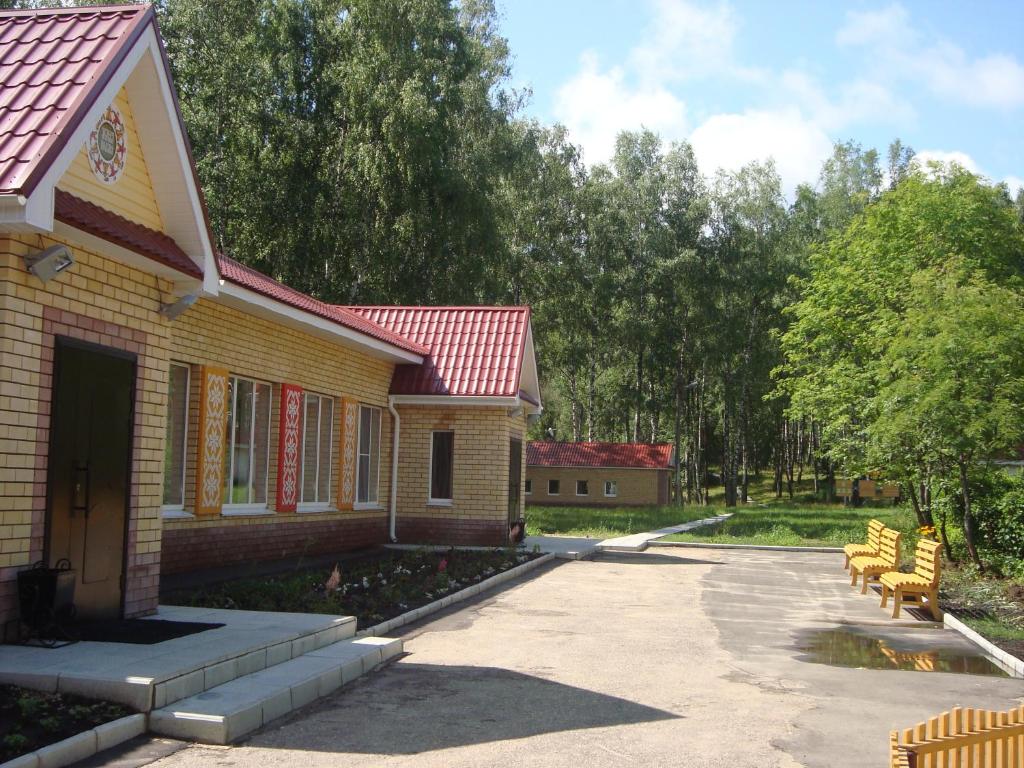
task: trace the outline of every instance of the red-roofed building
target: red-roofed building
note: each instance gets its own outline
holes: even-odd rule
[[[0,489],[0,625],[15,617],[16,575],[33,563],[69,560],[75,573],[78,615],[90,619],[155,613],[161,575],[261,560],[330,553],[388,542],[503,545],[512,521],[522,516],[526,421],[541,408],[528,307],[344,307],[324,303],[216,252],[153,9],[148,4],[0,12],[0,349],[0,466],[5,467]]]
[[[664,505],[670,500],[671,474],[675,467],[674,451],[671,444],[533,441],[527,447],[526,492],[527,503],[541,505],[611,506]]]

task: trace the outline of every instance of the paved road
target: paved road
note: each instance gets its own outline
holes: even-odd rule
[[[809,631],[855,622],[862,632],[882,632],[957,647],[959,637],[938,629],[883,630],[887,620],[874,599],[851,593],[835,556],[658,548],[639,554],[603,554],[595,560],[557,564],[475,603],[409,629],[404,658],[233,748],[189,747],[154,764],[155,768],[317,768],[321,766],[702,766],[814,766],[877,767],[887,764],[887,732],[955,705],[1009,708],[1024,696],[1023,681],[966,675],[843,668],[806,662],[796,647]]]

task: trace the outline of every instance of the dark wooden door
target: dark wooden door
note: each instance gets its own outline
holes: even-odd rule
[[[509,524],[512,525],[520,516],[520,506],[522,479],[522,441],[517,439],[510,440],[509,471],[508,514]]]
[[[89,619],[116,618],[122,615],[126,531],[129,500],[133,397],[135,370],[134,360],[115,351],[58,340],[55,357],[55,376],[51,414],[51,436],[48,472],[47,551],[50,565],[66,557],[76,573],[75,603],[79,617]]]

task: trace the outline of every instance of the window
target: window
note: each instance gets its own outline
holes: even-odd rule
[[[576,480],[576,496],[585,496],[589,495],[588,484],[588,480]]]
[[[356,502],[362,504],[376,504],[378,500],[381,417],[381,408],[367,406],[360,406],[359,446]]]
[[[454,433],[450,431],[432,432],[430,501],[451,501],[452,497]]]
[[[227,432],[227,449],[225,453],[225,478],[224,501],[226,505],[252,504],[265,505],[267,500],[267,486],[269,467],[269,452],[271,389],[269,384],[234,376],[229,378]]]
[[[560,484],[559,480],[555,479],[548,480],[548,495],[559,495]]]
[[[532,479],[526,479],[524,484],[525,494],[528,495],[532,494]]]
[[[607,497],[617,497],[617,481],[613,480],[605,480],[604,483],[604,495]]]
[[[304,408],[302,454],[302,479],[299,502],[303,504],[327,505],[330,501],[331,493],[333,421],[334,405],[333,398],[306,392]]]
[[[187,366],[172,363],[170,367],[164,469],[163,505],[170,507],[184,507],[184,488],[190,370]]]

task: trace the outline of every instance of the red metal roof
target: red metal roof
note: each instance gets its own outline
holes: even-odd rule
[[[391,395],[434,395],[515,397],[520,391],[520,378],[530,316],[529,307],[354,307],[347,309],[427,348],[431,353],[422,365],[397,365],[391,384]]]
[[[527,465],[551,467],[603,467],[649,469],[667,469],[673,467],[673,448],[671,444],[533,441],[527,444]]]
[[[54,218],[78,229],[140,254],[185,274],[202,279],[202,271],[187,255],[172,238],[165,234],[136,223],[106,209],[57,188],[54,194],[55,209]]]
[[[72,134],[131,46],[154,17],[149,5],[101,7],[0,12],[0,193],[30,193]]]
[[[218,262],[221,278],[265,296],[310,313],[404,350],[421,355],[427,354],[428,350],[414,341],[405,338],[348,309],[328,304],[293,289],[227,256],[219,255]]]

